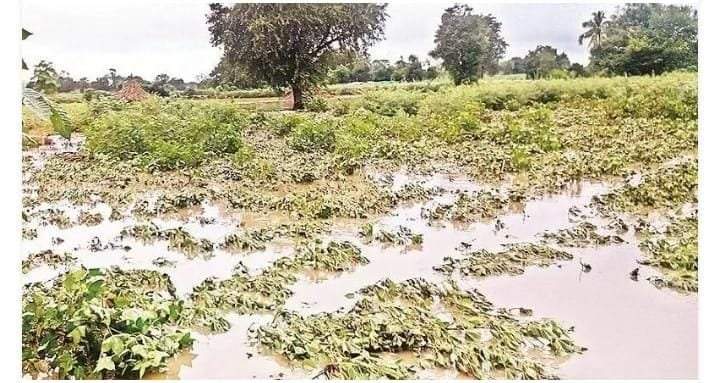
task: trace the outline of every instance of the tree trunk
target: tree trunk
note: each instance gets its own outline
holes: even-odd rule
[[[292,85],[293,105],[293,110],[297,110],[304,109],[303,91],[302,90],[300,86],[296,85]]]

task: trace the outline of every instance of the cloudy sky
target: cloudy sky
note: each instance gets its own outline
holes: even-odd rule
[[[43,0],[23,0],[21,18],[23,26],[35,34],[21,44],[22,56],[31,67],[42,59],[53,61],[57,70],[65,70],[75,78],[86,77],[93,79],[108,72],[108,68],[115,68],[123,75],[131,73],[150,79],[161,72],[193,81],[200,73],[208,73],[218,61],[221,51],[210,46],[205,17],[208,7],[206,1],[174,0],[161,1],[119,0],[115,1]],[[539,44],[550,44],[566,52],[572,61],[587,63],[587,50],[577,44],[577,37],[582,31],[581,22],[589,18],[591,12],[601,9],[611,14],[618,4],[607,3],[561,4],[537,4],[486,3],[470,1],[476,12],[495,15],[502,24],[502,33],[509,45],[507,57],[522,56]],[[395,1],[388,6],[389,19],[386,26],[386,39],[372,48],[370,52],[373,57],[393,60],[414,53],[424,59],[433,47],[433,38],[443,10],[454,3],[442,1],[415,2]]]

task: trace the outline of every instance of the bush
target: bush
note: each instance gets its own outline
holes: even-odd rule
[[[360,159],[366,156],[371,150],[380,140],[380,122],[376,114],[363,109],[361,109],[342,119],[342,124],[336,134],[335,152],[344,160],[355,159]]]
[[[545,107],[523,109],[518,115],[512,114],[506,115],[500,128],[489,131],[492,138],[499,144],[504,144],[516,147],[521,146],[530,146],[540,151],[545,152],[557,150],[561,148],[562,144],[559,137],[554,128],[553,115],[551,110]]]
[[[310,98],[305,104],[306,111],[315,112],[324,112],[329,110],[329,106],[327,101],[324,98],[317,96]]]
[[[319,150],[324,151],[332,151],[335,146],[335,134],[334,121],[328,119],[316,118],[312,118],[301,122],[292,129],[288,138],[289,146],[298,151],[310,152]]]
[[[363,97],[360,106],[375,113],[387,116],[394,116],[401,111],[410,115],[417,115],[419,103],[422,98],[422,94],[411,91],[382,91],[374,91],[367,94]]]
[[[676,80],[680,75],[677,74],[659,77],[655,77],[653,83],[640,85],[637,79],[629,80],[626,86],[620,88],[611,95],[605,104],[606,113],[611,118],[634,117],[643,117],[647,118],[662,117],[673,119],[695,120],[698,116],[698,104],[697,83],[680,83]]]
[[[86,129],[87,148],[91,153],[106,154],[121,160],[135,160],[141,165],[152,169],[165,170],[197,165],[210,156],[235,153],[242,145],[241,131],[249,124],[249,116],[229,105],[212,104],[200,105],[184,102],[159,102],[151,100],[146,102],[129,104],[122,109],[108,111],[96,118]]]
[[[447,142],[455,142],[464,137],[477,137],[482,127],[488,120],[484,104],[471,94],[472,87],[462,86],[446,92],[440,92],[424,99],[421,103],[418,114],[422,122],[433,132]]]
[[[279,116],[274,116],[269,119],[268,124],[271,129],[279,136],[284,136],[288,134],[299,125],[308,119],[302,114],[293,112],[283,113],[283,114]]]
[[[185,314],[182,301],[169,298],[174,288],[168,278],[154,271],[103,271],[96,269],[77,269],[60,276],[51,287],[30,284],[22,296],[22,348],[23,370],[56,374],[55,379],[70,379],[135,378],[142,377],[147,370],[155,370],[166,367],[168,359],[192,343],[190,332],[179,328],[180,321]]]

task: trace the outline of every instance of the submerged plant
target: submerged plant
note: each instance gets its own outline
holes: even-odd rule
[[[22,260],[22,272],[25,273],[34,268],[45,265],[55,268],[59,266],[66,266],[74,263],[77,259],[69,253],[58,254],[51,250],[44,250],[36,253],[32,253]]]
[[[99,224],[103,221],[103,216],[99,213],[91,213],[87,211],[81,210],[78,216],[78,223],[83,225],[90,226],[95,226]]]
[[[659,286],[667,286],[688,291],[698,291],[698,226],[697,215],[685,218],[678,219],[673,222],[663,231],[642,241],[640,245],[643,250],[648,256],[640,262],[643,264],[658,267],[663,273],[662,277],[653,279],[652,282]]]
[[[432,209],[427,209],[423,211],[423,216],[430,220],[439,220],[443,219],[464,222],[468,222],[480,219],[496,218],[500,213],[505,211],[509,206],[509,201],[507,197],[501,195],[497,192],[481,191],[482,192],[460,193],[457,199],[454,203],[446,204],[442,204]]]
[[[589,222],[581,222],[573,227],[566,229],[562,229],[556,232],[546,232],[542,234],[542,238],[546,241],[553,242],[561,246],[574,247],[600,246],[623,243],[625,241],[617,235],[603,235],[598,233],[595,225]]]
[[[351,379],[411,379],[417,370],[425,368],[444,368],[456,370],[478,379],[488,378],[499,372],[508,378],[551,378],[542,363],[532,359],[527,353],[529,349],[560,355],[579,351],[570,338],[566,330],[549,320],[520,322],[508,316],[494,313],[489,302],[477,291],[464,292],[454,285],[438,286],[421,279],[414,279],[399,283],[386,280],[362,290],[363,297],[346,313],[326,313],[304,316],[290,312],[281,312],[271,324],[259,328],[256,336],[260,344],[281,354],[293,363],[308,369],[319,369],[330,378]],[[382,353],[413,352],[414,358],[408,362],[383,358]],[[439,317],[433,309],[438,303],[451,315],[447,318]]]
[[[361,236],[370,241],[378,241],[384,243],[389,243],[397,245],[408,245],[406,244],[419,245],[423,243],[423,235],[419,233],[414,233],[410,228],[400,225],[396,231],[391,231],[380,229],[375,230],[374,226],[368,223],[362,226],[360,232]]]
[[[491,252],[484,249],[470,253],[462,258],[445,257],[442,265],[436,266],[435,270],[448,274],[457,271],[464,275],[469,275],[481,277],[504,274],[522,274],[527,267],[534,266],[548,266],[560,261],[565,261],[573,259],[572,255],[564,251],[557,250],[544,245],[528,244],[506,245],[506,249],[500,252]]]

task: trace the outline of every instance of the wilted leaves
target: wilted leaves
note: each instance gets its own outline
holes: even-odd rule
[[[542,365],[533,361],[525,352],[525,346],[560,355],[579,351],[564,330],[552,321],[532,321],[523,323],[506,316],[493,313],[491,305],[476,291],[464,292],[454,285],[438,286],[419,279],[398,283],[387,280],[362,290],[363,296],[348,313],[323,313],[305,317],[285,311],[271,324],[260,328],[257,337],[262,344],[307,368],[322,368],[329,377],[346,379],[411,378],[418,369],[435,367],[455,369],[479,379],[487,378],[499,370],[510,378],[550,378]],[[380,357],[386,353],[413,352],[415,356],[412,361],[406,362]],[[444,306],[452,316],[443,320],[434,313],[436,304]]]

